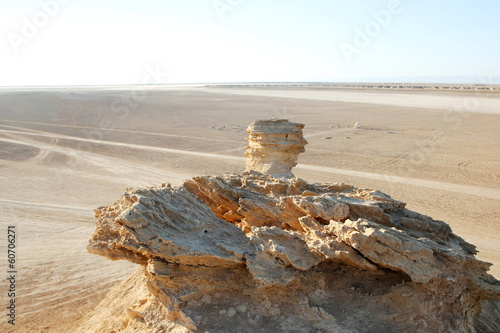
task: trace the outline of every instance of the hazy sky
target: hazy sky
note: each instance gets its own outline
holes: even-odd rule
[[[126,0],[0,0],[0,26],[2,39],[0,57],[0,86],[21,85],[137,84],[146,83],[282,81],[356,81],[401,77],[436,76],[466,76],[479,82],[490,76],[500,77],[500,1],[470,0],[383,0]]]

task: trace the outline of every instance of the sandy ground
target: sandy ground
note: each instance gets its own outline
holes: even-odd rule
[[[135,266],[127,262],[114,262],[86,253],[85,244],[94,227],[93,208],[113,203],[126,188],[159,185],[165,182],[179,184],[186,178],[199,174],[240,173],[244,168],[245,129],[257,117],[277,117],[305,123],[304,133],[309,143],[294,173],[310,181],[351,183],[359,187],[379,189],[408,204],[408,208],[448,222],[455,232],[476,245],[480,251],[479,258],[494,263],[491,273],[500,279],[500,147],[499,143],[500,96],[498,92],[467,93],[446,91],[390,92],[363,90],[267,89],[196,87],[145,90],[139,86],[131,87],[0,90],[0,237],[2,249],[1,270],[7,275],[6,239],[8,226],[16,226],[16,327],[6,324],[7,282],[1,283],[2,317],[0,332],[67,332],[104,297],[109,288],[129,274]],[[352,129],[358,120],[361,128]]]

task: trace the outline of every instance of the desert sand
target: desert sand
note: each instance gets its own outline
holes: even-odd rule
[[[495,91],[385,91],[365,89],[315,89],[299,87],[174,87],[167,87],[132,87],[4,89],[0,92],[0,215],[3,232],[0,236],[4,245],[7,226],[15,225],[17,232],[17,263],[18,277],[16,295],[17,313],[15,329],[2,320],[0,330],[10,332],[64,332],[78,324],[84,315],[94,309],[110,288],[131,273],[136,265],[123,261],[111,263],[106,259],[86,253],[85,246],[94,227],[93,207],[112,204],[127,188],[160,185],[166,182],[178,185],[185,179],[202,174],[241,173],[245,168],[244,145],[246,127],[257,118],[284,118],[305,124],[304,133],[309,144],[299,158],[294,174],[311,182],[344,182],[363,188],[376,188],[407,204],[408,208],[447,222],[456,234],[478,247],[478,258],[493,263],[491,274],[500,278],[500,236],[496,230],[500,220],[500,154],[498,124],[500,113],[500,94]],[[1,284],[2,301],[6,294],[6,285]],[[357,121],[360,128],[352,128]]]

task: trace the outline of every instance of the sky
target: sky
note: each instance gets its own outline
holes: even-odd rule
[[[0,86],[83,85],[236,82],[353,82],[368,81],[415,82],[426,80],[500,84],[500,1],[468,0],[198,0],[0,0]]]

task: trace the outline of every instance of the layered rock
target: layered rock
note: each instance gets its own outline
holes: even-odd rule
[[[497,332],[500,295],[500,283],[487,273],[490,264],[477,260],[475,247],[453,233],[446,223],[406,209],[404,204],[379,191],[362,189],[341,183],[311,184],[299,178],[278,177],[249,170],[242,175],[199,176],[188,180],[180,187],[165,186],[128,190],[113,206],[96,208],[97,226],[89,241],[88,251],[114,260],[126,259],[143,267],[110,293],[99,307],[83,324],[79,331],[152,332],[452,332]]]
[[[245,154],[247,158],[246,167],[246,172],[255,171],[279,177],[292,177],[291,169],[297,164],[298,154],[305,151],[304,146],[308,143],[303,137],[302,129],[305,124],[294,123],[284,119],[258,119],[249,126],[246,131],[249,135]]]
[[[388,330],[469,332],[474,330],[474,322],[485,299],[500,300],[500,284],[487,273],[489,265],[474,258],[475,248],[453,233],[447,224],[406,209],[404,204],[378,191],[358,189],[344,184],[310,184],[300,179],[276,178],[258,173],[249,173],[244,175],[208,176],[195,177],[176,189],[169,186],[143,189],[129,189],[113,206],[96,209],[98,225],[90,240],[89,251],[113,259],[125,259],[141,264],[150,295],[144,295],[142,302],[130,305],[114,325],[123,328],[160,329],[155,323],[165,328],[189,331],[214,329],[219,333],[237,328],[260,332],[269,330],[292,331],[297,327],[305,331],[321,330],[327,332]]]

